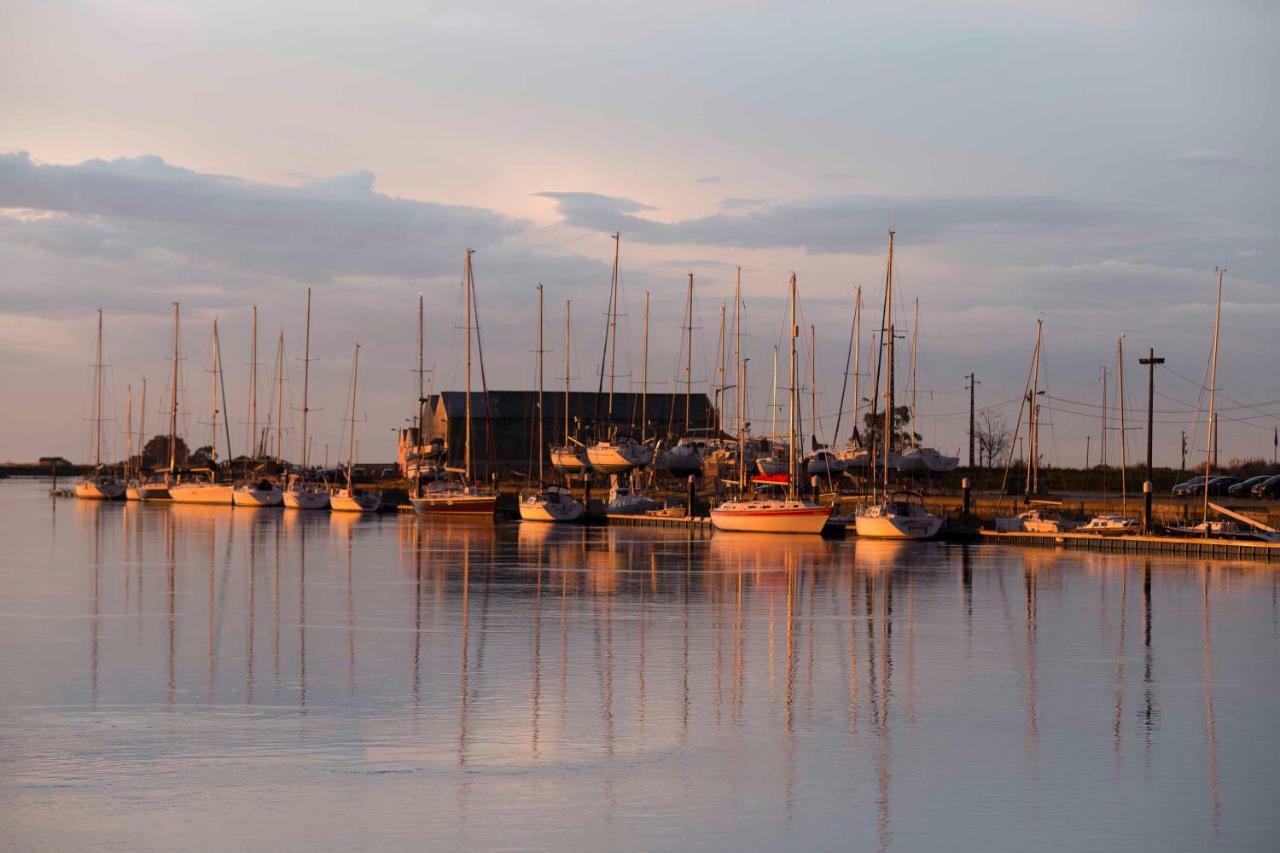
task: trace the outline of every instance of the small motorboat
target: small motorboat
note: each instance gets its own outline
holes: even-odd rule
[[[856,534],[861,538],[921,540],[932,538],[941,530],[942,519],[928,512],[921,496],[911,493],[900,492],[892,494],[883,501],[860,508],[855,517]]]
[[[1135,535],[1141,532],[1141,526],[1137,520],[1130,517],[1114,514],[1105,514],[1093,517],[1085,524],[1077,528],[1076,532],[1105,536]]]
[[[535,494],[524,497],[519,503],[521,521],[550,522],[568,523],[580,520],[585,511],[583,504],[574,498],[568,489],[562,486],[552,485]]]
[[[235,487],[232,496],[233,505],[240,507],[275,507],[282,506],[284,501],[283,493],[278,485],[265,479],[256,482],[243,484]]]

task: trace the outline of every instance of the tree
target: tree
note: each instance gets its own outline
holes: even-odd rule
[[[921,436],[910,429],[911,411],[909,406],[904,405],[895,407],[893,418],[893,430],[895,447],[901,447],[917,443],[921,440]],[[867,412],[864,416],[863,432],[860,437],[863,445],[881,447],[880,441],[884,426],[884,412],[875,413]]]
[[[990,410],[983,410],[977,420],[976,435],[979,448],[979,463],[991,468],[996,462],[1010,447],[1012,438],[1010,428],[1004,419],[998,415],[993,415]]]
[[[169,463],[169,437],[165,435],[154,435],[146,444],[142,452],[142,467],[147,468],[167,468]],[[182,438],[177,437],[175,447],[175,463],[180,466],[186,463],[188,455],[188,449]]]

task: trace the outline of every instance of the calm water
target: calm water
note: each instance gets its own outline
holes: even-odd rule
[[[45,483],[3,481],[0,494],[0,841],[6,849],[219,850],[438,848],[805,848],[911,850],[1274,850],[1280,842],[1280,650],[1276,569],[1243,563],[1125,558],[1011,549],[723,536],[691,540],[672,532],[424,522],[393,515],[365,518],[212,508],[90,504],[44,497]]]

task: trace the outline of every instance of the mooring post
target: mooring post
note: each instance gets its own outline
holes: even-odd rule
[[[1143,484],[1144,505],[1143,528],[1144,534],[1150,534],[1151,530],[1153,493],[1152,481],[1146,480]]]
[[[962,523],[968,525],[970,521],[971,503],[971,483],[969,477],[964,477],[961,484],[963,497],[962,514]]]
[[[583,503],[584,511],[589,512],[591,495],[591,477],[589,472],[583,472]]]
[[[688,475],[687,480],[687,516],[692,519],[694,517],[695,485],[695,477],[692,475]]]

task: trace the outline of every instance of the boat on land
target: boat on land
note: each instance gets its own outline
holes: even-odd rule
[[[535,493],[520,497],[518,507],[521,520],[535,522],[571,522],[579,520],[585,512],[583,504],[574,498],[568,488],[558,485],[547,485]],[[541,283],[537,287],[537,321],[536,350],[538,355],[537,368],[537,422],[536,441],[533,452],[538,458],[538,485],[544,484],[544,452],[545,444],[544,433],[545,419],[543,401],[543,287]]]
[[[377,491],[356,491],[353,483],[354,461],[354,435],[356,423],[356,399],[360,343],[356,343],[354,349],[352,370],[350,428],[348,435],[349,444],[346,486],[332,491],[329,498],[330,507],[333,511],[344,512],[377,512],[381,505],[381,493]]]
[[[1080,521],[1067,518],[1051,507],[1033,507],[1012,518],[996,518],[996,531],[1004,532],[1062,533],[1077,530],[1081,525]]]
[[[883,456],[882,483],[883,499],[869,504],[861,507],[856,512],[854,524],[858,537],[865,538],[917,540],[933,538],[940,531],[943,520],[928,511],[919,493],[890,492],[890,473],[895,431],[894,420],[895,414],[894,387],[892,374],[894,361],[893,286],[893,265],[894,233],[891,229],[889,237],[884,308],[885,326],[882,337],[884,341],[887,369],[885,373],[885,398],[887,402],[884,413],[882,450]]]
[[[493,490],[475,485],[473,467],[471,364],[473,324],[474,286],[472,264],[472,250],[468,249],[465,256],[464,297],[466,304],[466,359],[464,468],[443,467],[444,474],[454,474],[455,479],[441,478],[426,482],[422,475],[415,482],[410,499],[415,512],[436,515],[444,514],[451,515],[493,516],[497,503],[497,495]],[[486,418],[488,417],[487,386],[482,386],[486,392]]]
[[[744,497],[725,501],[711,510],[712,523],[718,530],[737,532],[787,534],[819,534],[826,525],[833,511],[832,506],[821,506],[799,497],[796,488],[798,462],[794,450],[797,445],[797,408],[796,404],[797,374],[796,343],[797,333],[796,318],[797,298],[796,277],[793,273],[790,282],[790,363],[791,377],[789,397],[789,434],[787,446],[787,477],[784,492],[781,497]],[[745,414],[740,404],[738,430],[740,447],[745,442]],[[739,466],[739,491],[745,491],[745,466]]]
[[[1141,532],[1140,524],[1136,519],[1120,514],[1101,514],[1093,517],[1086,523],[1077,528],[1075,532],[1104,536],[1112,536],[1135,535]]]
[[[114,500],[124,497],[126,485],[109,470],[102,460],[102,435],[103,379],[102,340],[103,318],[102,310],[98,308],[97,339],[95,352],[94,423],[94,453],[95,461],[93,469],[75,484],[74,493],[77,498],[93,500]]]

